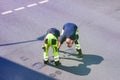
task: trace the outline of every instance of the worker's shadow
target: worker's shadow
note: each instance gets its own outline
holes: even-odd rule
[[[88,66],[92,65],[96,65],[99,64],[104,60],[103,57],[97,55],[87,54],[83,54],[83,59],[81,60],[79,59],[77,54],[63,51],[60,51],[60,53],[69,54],[69,56],[73,56],[77,58],[65,57],[61,58],[63,59],[72,60],[78,61],[83,63],[78,64],[78,66],[74,66],[73,64],[73,66],[69,66],[63,65],[58,68],[68,72],[78,75],[88,75],[89,74],[91,70]]]
[[[46,35],[43,35],[35,39],[31,40],[27,40],[23,41],[15,42],[6,43],[0,44],[0,47],[5,46],[17,45],[20,44],[33,42],[38,41],[43,41],[45,36]]]

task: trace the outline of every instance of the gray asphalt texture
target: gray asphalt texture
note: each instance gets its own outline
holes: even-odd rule
[[[0,3],[0,59],[0,80],[44,80],[48,79],[67,80],[120,80],[120,60],[119,56],[120,50],[119,52],[120,46],[120,9],[119,0],[48,0],[48,2],[41,4],[37,3],[44,0],[1,0]],[[84,55],[82,59],[78,57],[75,51],[74,46],[71,48],[67,48],[65,44],[62,45],[59,53],[61,58],[60,60],[63,65],[59,68],[49,65],[43,65],[43,52],[42,48],[43,42],[42,37],[46,32],[48,28],[55,27],[61,31],[63,26],[66,22],[72,22],[79,26],[79,34],[81,46]],[[1,14],[5,11],[8,11],[11,10],[14,12],[4,15]],[[26,7],[23,10],[15,11],[15,9],[21,7]],[[35,3],[38,5],[31,7],[27,7],[27,5]],[[50,56],[52,56],[52,50],[50,47]],[[41,41],[36,39],[41,38]]]

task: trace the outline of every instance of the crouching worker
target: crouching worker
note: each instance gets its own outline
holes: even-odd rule
[[[59,49],[60,47],[63,43],[64,42],[66,42],[68,48],[69,46],[69,48],[72,47],[73,43],[75,43],[75,47],[77,52],[78,52],[78,56],[81,57],[83,57],[82,51],[80,45],[79,39],[78,28],[76,24],[72,23],[66,23],[63,27],[60,38],[60,43],[62,44],[59,45]]]
[[[54,60],[55,64],[55,66],[60,66],[61,64],[59,59],[58,46],[60,43],[59,39],[58,39],[60,35],[59,29],[58,31],[56,28],[51,28],[49,29],[48,29],[47,33],[44,39],[44,48],[43,46],[44,52],[44,64],[48,64],[49,52],[48,54],[49,48],[50,47],[52,47],[53,51]]]

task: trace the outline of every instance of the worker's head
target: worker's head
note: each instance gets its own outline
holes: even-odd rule
[[[67,47],[72,47],[74,41],[69,38],[66,38],[66,41]]]

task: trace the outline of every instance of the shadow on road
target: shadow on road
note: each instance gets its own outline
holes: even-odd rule
[[[31,40],[21,41],[17,42],[9,43],[0,44],[0,46],[7,46],[20,44],[32,42],[45,40],[44,39],[45,35],[43,35],[41,36],[36,39]]]
[[[0,80],[55,80],[55,79],[45,75],[41,73],[39,73],[35,71],[32,70],[20,65],[10,61],[1,57],[0,58]]]
[[[104,60],[103,57],[96,55],[89,54],[85,54],[83,55],[83,59],[81,60],[79,59],[77,54],[63,51],[59,51],[66,54],[69,54],[69,56],[67,57],[63,57],[62,59],[72,60],[82,62],[84,62],[77,65],[79,66],[76,66],[72,65],[74,66],[69,66],[63,65],[58,68],[68,72],[78,75],[83,75],[81,76],[88,75],[89,74],[91,70],[88,66],[92,65],[96,65],[99,64]],[[68,57],[71,56],[75,56],[75,58]]]

